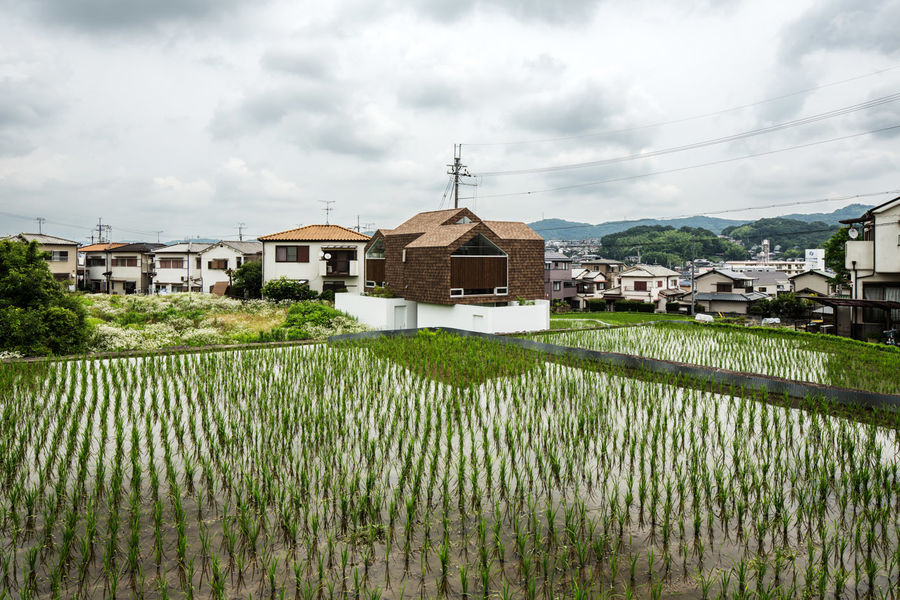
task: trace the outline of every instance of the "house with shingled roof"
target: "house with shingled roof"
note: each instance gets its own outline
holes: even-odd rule
[[[362,269],[360,265],[360,258],[370,237],[352,229],[337,225],[326,224],[322,225],[310,225],[263,236],[257,238],[262,244],[263,284],[281,277],[307,284],[313,290],[320,293],[325,290],[344,291],[359,295],[363,288]]]
[[[77,259],[78,243],[74,241],[40,233],[21,233],[4,239],[12,241],[19,241],[25,243],[36,242],[39,248],[45,255],[50,270],[56,280],[71,290],[75,288],[77,273]]]
[[[483,220],[466,207],[419,213],[395,228],[377,230],[365,248],[365,288],[368,294],[374,292],[376,287],[383,287],[392,298],[340,294],[335,297],[336,307],[355,316],[375,329],[402,329],[420,327],[447,327],[493,333],[549,329],[549,301],[544,299],[543,272],[544,243],[542,238],[524,223]]]

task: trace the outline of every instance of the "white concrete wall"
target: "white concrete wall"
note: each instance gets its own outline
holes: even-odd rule
[[[203,292],[208,293],[216,283],[230,281],[225,269],[210,269],[208,265],[210,261],[221,259],[227,259],[227,267],[233,271],[237,269],[237,256],[244,256],[232,248],[225,246],[216,246],[209,249],[201,254],[201,269],[200,274],[203,281]]]
[[[310,289],[320,292],[323,290],[323,281],[343,281],[349,293],[360,294],[363,290],[363,280],[360,272],[359,261],[364,260],[364,242],[316,242],[294,241],[264,241],[263,246],[263,284],[283,276],[293,280],[308,280]],[[337,246],[344,247],[355,246],[357,251],[357,275],[348,277],[323,277],[320,273],[320,255],[324,248],[332,248]],[[297,262],[275,262],[276,246],[295,246],[309,246],[309,262],[305,263]]]
[[[900,273],[900,203],[898,205],[875,215],[875,270],[880,273]]]
[[[374,329],[386,330],[397,329],[408,329],[417,327],[417,302],[399,298],[386,298],[367,296],[351,293],[337,293],[335,297],[335,308],[353,316],[366,325]]]
[[[418,327],[448,327],[486,333],[508,333],[524,331],[536,331],[549,329],[549,300],[535,300],[535,305],[497,307],[473,305],[442,305],[419,303],[417,312]]]

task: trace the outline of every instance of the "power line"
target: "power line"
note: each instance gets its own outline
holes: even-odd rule
[[[478,173],[484,177],[518,175],[550,172],[600,166],[653,157],[702,148],[745,139],[756,136],[813,123],[828,119],[879,106],[900,100],[900,93],[896,93],[854,105],[844,107],[830,111],[765,127],[693,143],[662,149],[587,162],[512,170]]]
[[[826,88],[882,74],[900,68],[899,64],[880,70],[828,83],[738,106],[698,115],[626,128],[551,138],[502,142],[474,143],[467,143],[465,145],[483,147],[509,145],[521,145],[563,141],[596,137],[629,132],[692,121],[737,111],[756,106],[804,94]]]
[[[480,198],[496,198],[538,194],[550,192],[581,188],[648,177],[663,174],[668,174],[728,163],[746,159],[753,158],[840,141],[871,134],[900,129],[900,124],[887,127],[866,131],[853,134],[772,150],[687,166],[638,174],[563,186],[525,191],[481,195]]]

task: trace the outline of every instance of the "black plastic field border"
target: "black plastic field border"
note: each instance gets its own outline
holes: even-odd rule
[[[296,340],[207,345],[203,346],[174,346],[152,349],[139,349],[112,351],[73,355],[18,357],[3,359],[0,363],[26,363],[84,361],[124,358],[134,358],[165,355],[173,355],[228,351],[266,349],[284,347],[319,345],[326,343],[325,339],[314,339],[310,340]]]
[[[699,366],[686,363],[556,345],[503,335],[489,334],[450,328],[431,328],[432,331],[444,331],[458,336],[478,338],[530,350],[554,357],[604,364],[632,371],[673,375],[705,385],[712,384],[720,390],[741,389],[748,391],[766,392],[770,397],[788,397],[802,401],[818,397],[824,401],[852,408],[862,407],[893,412],[900,412],[900,395],[879,393],[790,380],[774,377]],[[328,337],[329,343],[359,340],[376,339],[380,337],[409,337],[417,335],[422,328],[384,331],[374,331]]]

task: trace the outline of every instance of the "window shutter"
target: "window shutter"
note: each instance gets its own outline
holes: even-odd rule
[[[308,263],[309,261],[309,245],[297,246],[297,262],[301,262]]]

